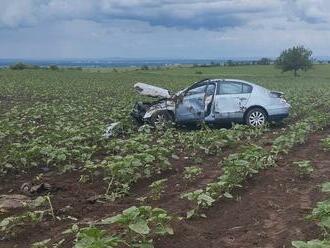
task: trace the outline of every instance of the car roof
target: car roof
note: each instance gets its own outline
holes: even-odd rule
[[[252,86],[257,86],[261,87],[260,86],[250,82],[244,80],[234,79],[207,79],[204,81],[208,80],[212,82],[216,82],[214,81],[219,82],[217,81],[224,82],[236,82],[248,84]]]
[[[251,86],[256,90],[256,89],[263,91],[267,91],[267,89],[261,86],[254,83],[249,82],[244,80],[236,79],[223,79],[217,78],[219,79],[206,79],[201,81],[207,81],[219,83],[220,82],[235,82],[247,84]]]

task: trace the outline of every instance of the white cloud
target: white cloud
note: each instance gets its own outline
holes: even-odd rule
[[[195,29],[201,28],[210,29],[220,29],[224,27],[228,27],[244,25],[257,13],[271,14],[273,10],[279,7],[280,3],[275,0],[217,0],[195,1],[188,1],[180,0],[176,1],[168,0],[124,0],[120,1],[114,0],[101,0],[97,1],[85,0],[49,0],[45,1],[39,0],[3,0],[1,11],[0,26],[6,27],[13,27],[29,25],[36,25],[43,22],[60,20],[84,19],[99,22],[120,19],[143,21],[152,25],[172,27],[181,27]]]
[[[303,44],[310,48],[317,54],[329,55],[330,31],[330,1],[320,0],[208,0],[201,1],[193,0],[89,0],[1,0],[0,15],[0,32],[1,38],[0,57],[145,57],[167,57],[206,58],[258,56],[275,56],[284,48],[298,44]]]
[[[289,7],[289,13],[293,15],[295,17],[303,21],[310,23],[328,23],[329,25],[330,19],[330,1],[326,0],[288,0],[287,3]]]

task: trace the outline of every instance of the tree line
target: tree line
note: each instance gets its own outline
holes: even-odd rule
[[[312,50],[308,49],[303,46],[294,46],[294,47],[286,49],[282,51],[279,57],[275,60],[270,59],[265,57],[258,60],[246,61],[242,61],[226,60],[223,64],[212,62],[210,64],[200,65],[193,65],[193,67],[200,67],[223,66],[229,66],[252,65],[269,65],[273,64],[279,69],[283,71],[281,72],[293,71],[295,76],[298,76],[298,70],[306,71],[311,68],[315,61],[312,57]],[[60,68],[56,65],[51,65],[47,67],[41,67],[37,65],[33,65],[20,62],[9,66],[9,68],[14,70],[35,69],[42,69],[59,70]],[[148,70],[149,68],[146,64],[140,68],[143,70]],[[81,70],[81,67],[75,67],[69,69],[74,69]],[[330,64],[330,61],[327,62]]]

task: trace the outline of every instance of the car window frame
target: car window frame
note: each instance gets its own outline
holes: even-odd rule
[[[215,82],[209,81],[205,90],[205,94],[208,96],[215,95],[215,94],[217,90],[217,83]],[[210,85],[214,85],[214,87],[213,94],[208,95],[207,92]]]
[[[203,93],[202,92],[200,93],[190,94],[186,94],[191,90],[202,86],[206,86],[204,90],[204,93],[206,93],[207,87],[209,83],[209,81],[201,81],[203,82],[199,82],[195,84],[190,87],[184,92],[184,96],[191,96],[199,94]]]
[[[246,94],[251,94],[253,90],[253,86],[250,85],[242,82],[234,81],[219,81],[217,84],[216,95],[229,95]],[[241,92],[239,93],[220,93],[220,90],[221,84],[231,84],[229,83],[236,84],[240,84],[241,86]],[[243,86],[245,85],[251,88],[250,92],[243,92]]]
[[[253,86],[249,84],[245,83],[242,82],[242,94],[251,94],[253,90]],[[249,92],[244,92],[243,89],[244,85],[248,86],[250,88]]]

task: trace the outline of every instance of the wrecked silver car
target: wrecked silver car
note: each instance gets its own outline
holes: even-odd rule
[[[284,99],[282,92],[268,90],[260,86],[246,81],[233,79],[206,79],[195,83],[189,87],[174,94],[167,90],[162,88],[143,83],[137,83],[133,86],[140,95],[158,98],[155,102],[140,102],[136,103],[131,114],[136,120],[142,123],[146,122],[152,124],[167,122],[172,122],[184,124],[201,122],[212,123],[229,123],[227,122],[245,123],[251,126],[261,126],[271,121],[281,121],[289,115],[290,104]]]

